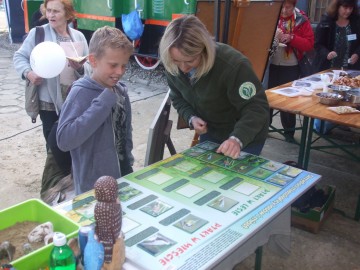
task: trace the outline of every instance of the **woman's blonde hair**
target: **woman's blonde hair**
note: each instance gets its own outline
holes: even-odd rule
[[[159,51],[160,57],[165,68],[169,73],[175,76],[179,75],[179,69],[170,56],[170,48],[177,48],[183,55],[191,57],[201,55],[199,66],[196,68],[196,72],[193,77],[196,81],[197,80],[208,72],[213,66],[215,58],[215,50],[216,44],[214,40],[207,30],[204,24],[196,17],[192,15],[186,15],[172,21],[167,27],[159,45]]]

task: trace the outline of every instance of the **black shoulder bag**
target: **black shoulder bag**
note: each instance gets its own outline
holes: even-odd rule
[[[300,71],[300,78],[306,77],[314,74],[316,71],[313,65],[312,61],[313,61],[314,52],[313,50],[309,52],[304,52],[303,55],[302,59],[298,61],[298,63]]]
[[[39,113],[39,96],[37,87],[33,84],[27,79],[26,78],[25,93],[25,109],[28,115],[31,117],[32,123],[36,123],[36,119]],[[44,41],[44,28],[40,26],[38,26],[37,28],[36,26],[35,41],[35,46],[40,43]]]

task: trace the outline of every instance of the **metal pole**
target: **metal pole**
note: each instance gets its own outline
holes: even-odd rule
[[[228,42],[229,23],[230,19],[231,1],[232,0],[225,0],[225,13],[224,18],[223,35],[222,42],[227,44]]]
[[[220,22],[221,6],[221,1],[217,0],[214,0],[214,36],[216,41],[219,41],[220,37],[219,39]]]

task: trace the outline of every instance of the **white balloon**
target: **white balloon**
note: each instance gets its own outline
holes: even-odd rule
[[[43,78],[52,78],[57,76],[61,73],[65,66],[66,62],[66,56],[64,51],[62,47],[55,42],[45,41],[35,46],[31,53],[30,58],[30,64],[33,71],[39,76]]]

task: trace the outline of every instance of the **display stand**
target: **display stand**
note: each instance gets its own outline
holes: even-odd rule
[[[172,122],[169,118],[171,107],[171,101],[169,97],[169,91],[163,101],[149,129],[149,133],[148,137],[147,148],[145,159],[145,167],[163,159],[164,152],[166,143],[168,148],[171,155],[177,154],[170,137],[171,130],[172,126]]]

